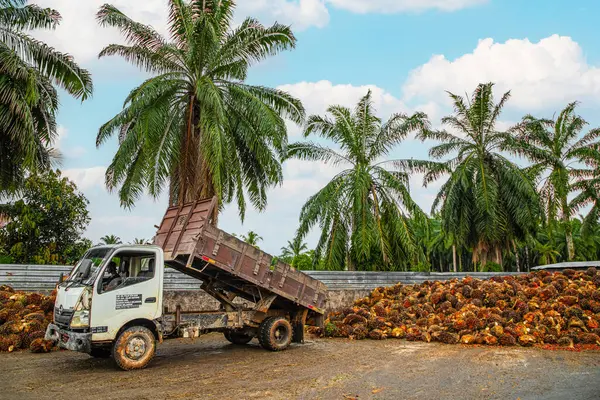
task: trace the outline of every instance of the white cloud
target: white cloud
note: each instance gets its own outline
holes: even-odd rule
[[[373,85],[355,86],[348,84],[335,85],[329,81],[324,80],[317,82],[302,82],[294,84],[279,85],[278,89],[286,91],[301,100],[306,109],[307,115],[324,115],[328,107],[332,105],[341,105],[353,109],[361,98],[366,95],[369,90],[371,90],[374,104],[382,116],[386,117],[395,112],[405,111],[406,107],[403,102],[396,98],[385,90]],[[292,124],[288,124],[289,135],[293,138],[301,135],[301,128]]]
[[[271,23],[275,21],[286,24],[290,24],[294,30],[301,31],[313,26],[321,28],[327,25],[329,21],[329,13],[323,1],[321,0],[295,0],[291,1],[283,0],[250,0],[238,2],[237,15],[240,20],[246,16],[250,16],[264,20],[265,23]]]
[[[488,0],[304,0],[240,0],[237,7],[235,22],[239,23],[247,16],[252,16],[269,25],[275,21],[291,25],[296,32],[313,27],[322,28],[329,23],[330,17],[328,6],[347,10],[358,13],[393,13],[431,9],[450,11],[483,3]],[[37,37],[61,51],[74,55],[77,61],[85,65],[95,59],[102,48],[110,43],[121,42],[122,38],[117,30],[100,27],[96,21],[95,16],[99,8],[107,0],[36,0],[36,4],[57,9],[64,19],[55,31],[41,31],[34,33]],[[135,20],[151,25],[163,34],[167,35],[167,2],[163,0],[113,0],[109,2]]]
[[[531,42],[527,39],[512,39],[502,43],[495,43],[491,38],[480,40],[473,52],[451,60],[442,55],[435,55],[425,64],[412,71],[403,87],[404,100],[409,102],[413,99],[449,104],[445,89],[460,95],[472,90],[481,82],[495,82],[497,96],[511,89],[512,96],[508,106],[529,110],[560,107],[573,100],[590,100],[596,102],[600,99],[600,68],[587,63],[582,50],[578,43],[568,37],[553,35],[536,42]]]
[[[77,61],[84,64],[96,59],[102,48],[111,43],[122,43],[122,38],[117,29],[99,27],[95,17],[98,10],[107,0],[36,0],[36,4],[57,9],[61,14],[63,19],[59,27],[54,31],[43,31],[35,32],[36,36],[59,50],[74,55]],[[249,15],[257,18],[266,23],[271,23],[275,21],[292,25],[295,30],[301,31],[312,26],[323,27],[329,22],[329,14],[322,0],[258,0],[240,2],[236,14],[236,22],[239,22]],[[141,22],[152,26],[162,34],[168,36],[167,23],[168,13],[166,0],[146,0],[142,1],[120,0],[113,0],[109,2],[118,8],[135,21]]]
[[[277,88],[286,91],[301,100],[305,107],[307,115],[325,115],[328,107],[332,105],[339,105],[353,109],[359,101],[371,89],[373,102],[378,116],[385,120],[395,113],[412,113],[416,111],[424,111],[433,120],[440,115],[440,109],[437,103],[430,101],[410,108],[406,103],[384,89],[374,85],[366,85],[356,86],[349,84],[335,84],[326,80],[315,82],[304,82],[282,85]],[[290,123],[287,128],[292,139],[298,137],[301,133],[301,128]]]
[[[308,114],[322,114],[331,105],[341,105],[347,107],[353,108],[363,96],[365,96],[370,89],[372,92],[372,96],[375,107],[382,113],[388,115],[394,112],[405,110],[407,109],[403,102],[385,90],[374,85],[355,86],[350,84],[344,84],[334,85],[331,81],[323,80],[318,82],[302,82],[294,84],[279,85],[279,89],[286,91],[303,101]]]
[[[63,19],[59,27],[54,31],[40,31],[35,33],[37,37],[45,41],[59,50],[74,55],[77,62],[85,63],[96,58],[101,49],[108,44],[121,41],[121,36],[117,30],[109,28],[101,28],[96,21],[95,16],[99,8],[108,1],[104,0],[36,0],[35,3],[43,7],[49,7],[57,9],[61,14]],[[167,8],[165,0],[146,0],[142,1],[120,0],[112,0],[111,3],[133,19],[153,26],[161,32],[166,34]]]
[[[356,13],[383,13],[387,14],[411,11],[423,11],[429,9],[435,9],[448,12],[487,3],[489,0],[371,0],[367,1],[363,0],[327,0],[328,3],[338,8],[347,10]]]
[[[99,167],[69,169],[62,171],[63,175],[73,181],[82,192],[93,188],[104,188],[105,182],[106,167],[102,166],[97,166]]]

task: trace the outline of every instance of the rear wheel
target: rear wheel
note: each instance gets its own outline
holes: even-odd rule
[[[224,333],[225,339],[234,344],[240,345],[244,345],[248,343],[252,340],[254,336],[241,332],[229,331],[225,331]]]
[[[117,339],[113,347],[113,356],[117,364],[121,369],[126,370],[142,369],[146,367],[155,355],[156,345],[156,340],[153,333],[147,328],[142,326],[135,326],[127,329],[122,332]]]
[[[290,344],[293,336],[293,330],[289,321],[281,317],[269,317],[262,322],[259,328],[259,333],[258,338],[262,347],[268,350],[277,351],[285,350]]]

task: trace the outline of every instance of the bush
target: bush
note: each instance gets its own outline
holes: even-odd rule
[[[497,263],[493,262],[489,262],[483,267],[482,272],[503,272],[503,270],[502,266]]]

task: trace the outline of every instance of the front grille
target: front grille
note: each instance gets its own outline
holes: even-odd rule
[[[60,327],[67,328],[69,327],[72,317],[74,313],[74,310],[70,309],[63,309],[61,313],[59,309],[60,308],[55,307],[54,312],[54,320],[55,324],[59,325]]]

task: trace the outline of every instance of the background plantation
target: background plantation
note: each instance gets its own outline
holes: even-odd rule
[[[324,113],[309,116],[310,105],[283,89],[247,83],[250,69],[280,53],[294,50],[298,41],[290,26],[282,24],[263,25],[255,18],[234,21],[235,3],[230,1],[166,0],[169,24],[166,34],[133,19],[114,5],[103,5],[96,16],[100,26],[117,28],[124,41],[103,48],[100,57],[118,56],[149,75],[123,99],[124,108],[98,128],[95,144],[100,147],[115,137],[119,146],[103,178],[125,208],[133,207],[147,194],[157,199],[164,192],[172,205],[217,194],[223,211],[226,206],[236,207],[242,221],[249,209],[265,211],[260,218],[269,220],[269,190],[284,184],[283,167],[294,160],[315,161],[337,169],[332,180],[313,191],[298,216],[297,235],[280,239],[285,244],[278,258],[300,269],[391,271],[524,271],[536,265],[572,260],[596,260],[600,258],[599,194],[600,184],[600,129],[590,126],[579,113],[578,102],[567,103],[547,116],[533,110],[508,127],[501,123],[504,108],[511,103],[511,96],[487,82],[447,94],[453,112],[439,119],[420,111],[381,117],[371,90],[365,89],[359,102],[350,108],[332,102]],[[6,262],[70,263],[80,255],[85,230],[89,222],[86,198],[52,169],[58,164],[56,116],[58,88],[83,101],[92,95],[91,75],[72,59],[27,35],[32,28],[54,29],[60,22],[60,12],[28,4],[22,0],[0,0],[0,157],[0,190],[7,203],[0,211],[9,224],[0,229],[0,257]],[[409,179],[423,175],[423,186],[440,185],[431,209],[420,208]],[[410,154],[405,143],[414,137],[428,149],[428,157],[395,158],[395,154]],[[242,238],[253,246],[261,246],[265,229],[255,226]],[[117,226],[99,240],[106,245],[122,242]],[[304,138],[289,144],[290,129],[302,129]],[[43,240],[33,240],[50,224],[63,224],[48,230]],[[310,232],[318,232],[317,243],[306,243]],[[58,182],[48,197],[46,180]],[[57,209],[50,221],[39,216]],[[147,243],[137,237],[132,243]]]

